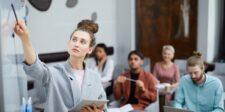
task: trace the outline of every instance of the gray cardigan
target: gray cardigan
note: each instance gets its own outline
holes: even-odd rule
[[[37,56],[37,59],[35,63],[31,65],[28,65],[24,64],[24,69],[27,75],[29,75],[40,82],[46,90],[47,97],[46,99],[45,112],[67,112],[73,110],[79,103],[82,99],[99,100],[106,100],[106,97],[105,92],[101,83],[100,76],[99,74],[85,67],[85,71],[81,92],[76,81],[76,79],[74,75],[73,74],[71,66],[69,62],[67,60],[65,63],[56,65],[56,66],[51,67],[47,67]]]

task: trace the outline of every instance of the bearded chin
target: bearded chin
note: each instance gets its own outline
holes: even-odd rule
[[[193,82],[196,83],[202,79],[204,74],[202,73],[200,77],[197,79],[192,79]]]

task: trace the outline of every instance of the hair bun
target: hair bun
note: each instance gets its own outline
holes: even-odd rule
[[[87,30],[93,33],[93,34],[97,32],[98,32],[98,24],[91,20],[86,19],[81,21],[80,21],[77,26],[77,28],[79,28]]]
[[[193,51],[193,55],[201,58],[202,56],[203,55],[199,52],[195,51]]]

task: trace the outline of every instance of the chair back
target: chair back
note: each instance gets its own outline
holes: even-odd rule
[[[187,60],[183,59],[175,59],[174,62],[179,68],[181,76],[187,73],[186,68]]]
[[[143,61],[144,61],[143,66],[142,64],[143,69],[147,72],[151,72],[151,62],[150,58],[146,57],[145,57]]]

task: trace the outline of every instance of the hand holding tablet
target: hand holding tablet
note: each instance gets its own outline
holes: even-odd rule
[[[87,106],[91,106],[99,108],[103,108],[104,106],[108,101],[109,100],[87,100],[85,99],[83,100],[76,106],[75,111],[80,111],[83,107]]]

